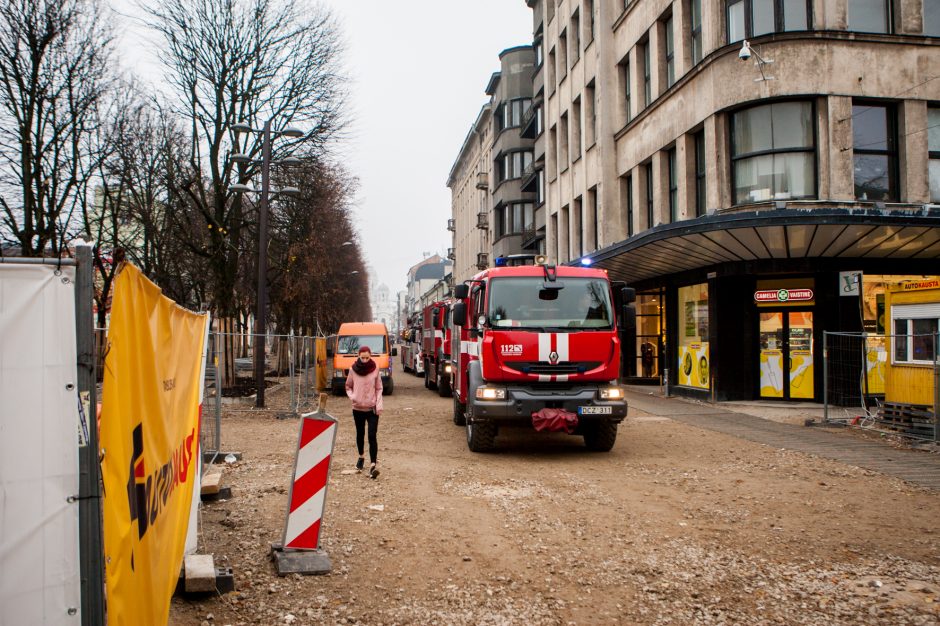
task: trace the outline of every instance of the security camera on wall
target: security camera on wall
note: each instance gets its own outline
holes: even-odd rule
[[[744,40],[741,50],[739,52],[739,59],[746,61],[750,59],[752,55],[752,52],[750,46],[746,40]]]

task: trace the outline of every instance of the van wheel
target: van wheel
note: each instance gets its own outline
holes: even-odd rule
[[[334,396],[338,396],[345,395],[345,390],[344,386],[333,386],[332,388],[332,392]]]
[[[383,386],[383,395],[392,395],[394,390],[394,383],[391,379],[386,386]]]

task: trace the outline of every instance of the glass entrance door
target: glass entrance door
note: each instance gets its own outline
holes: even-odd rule
[[[813,312],[785,310],[787,311],[760,311],[759,330],[759,353],[760,397],[765,398],[798,399],[812,399],[814,395],[813,350]]]

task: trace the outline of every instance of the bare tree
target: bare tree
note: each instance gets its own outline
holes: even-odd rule
[[[247,211],[240,197],[232,197],[227,188],[235,181],[246,183],[256,174],[254,164],[237,170],[229,158],[232,149],[260,159],[262,145],[255,134],[236,135],[230,128],[242,120],[259,129],[266,120],[275,120],[275,130],[289,124],[303,127],[307,135],[296,141],[277,141],[275,159],[286,150],[300,149],[304,154],[320,154],[342,127],[341,115],[344,96],[341,78],[334,69],[341,50],[338,32],[329,13],[316,5],[288,0],[169,0],[144,7],[152,25],[163,37],[168,47],[162,57],[180,101],[178,112],[190,127],[189,166],[193,176],[181,182],[178,192],[187,196],[209,234],[208,246],[199,241],[186,240],[190,248],[206,256],[213,281],[212,305],[220,316],[231,316],[238,310],[236,287],[241,255],[251,246],[242,233],[254,220],[254,212]]]
[[[368,278],[353,224],[351,200],[357,182],[340,166],[317,161],[307,163],[291,175],[302,192],[298,198],[278,205],[272,216],[272,239],[270,276],[272,312],[280,327],[293,329],[300,334],[312,334],[319,330],[333,333],[342,321],[371,321],[368,291]]]
[[[83,187],[92,175],[99,153],[96,144],[87,140],[100,120],[96,107],[110,86],[111,37],[103,11],[97,0],[5,0],[0,5],[0,175],[0,238],[18,243],[24,256],[58,255],[80,225],[73,220],[83,198]]]

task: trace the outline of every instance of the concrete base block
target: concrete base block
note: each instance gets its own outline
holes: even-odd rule
[[[232,499],[232,491],[230,487],[221,487],[217,493],[213,494],[201,494],[201,502],[208,503],[224,500]]]
[[[207,471],[201,478],[201,496],[218,494],[221,488],[223,469],[214,467]]]
[[[191,554],[184,557],[184,591],[188,593],[211,592],[216,589],[216,569],[214,565],[213,555]]]
[[[331,561],[323,549],[313,550],[284,550],[281,544],[271,544],[271,554],[278,575],[283,576],[291,574],[314,575],[324,575],[331,573]]]

